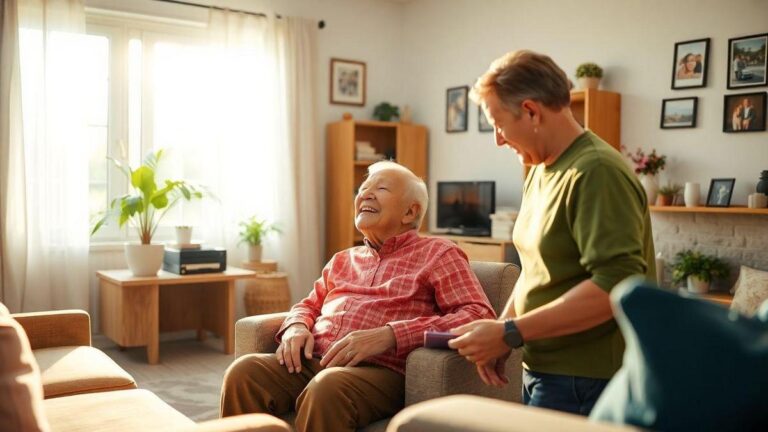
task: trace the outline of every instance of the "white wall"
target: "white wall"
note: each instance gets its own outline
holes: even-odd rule
[[[511,150],[494,148],[492,134],[477,132],[477,108],[473,105],[469,110],[469,132],[445,134],[445,90],[449,87],[472,84],[493,59],[511,50],[527,48],[548,54],[572,77],[576,66],[583,61],[595,61],[606,70],[603,88],[622,93],[622,144],[633,150],[637,147],[654,148],[668,156],[668,168],[662,175],[662,181],[698,181],[705,195],[712,177],[736,177],[734,203],[745,204],[747,193],[753,192],[761,170],[768,169],[768,132],[726,134],[722,132],[723,95],[739,92],[726,90],[728,38],[768,32],[768,2],[761,0],[653,0],[643,1],[621,0],[538,1],[532,0],[417,0],[404,5],[405,91],[414,110],[414,120],[430,128],[430,180],[432,194],[437,180],[488,179],[497,180],[497,205],[519,205],[522,186],[522,170]],[[706,88],[671,91],[672,58],[675,42],[711,37],[708,83]],[[660,130],[659,125],[662,98],[699,96],[698,126],[694,129]],[[766,91],[766,86],[743,91]],[[435,219],[431,211],[431,227]]]

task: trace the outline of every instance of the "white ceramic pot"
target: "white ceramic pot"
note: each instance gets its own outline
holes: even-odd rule
[[[646,193],[648,205],[654,205],[656,202],[657,195],[659,187],[657,179],[655,175],[643,175],[640,177],[640,181]]]
[[[578,80],[579,84],[582,89],[598,89],[599,87],[600,82],[601,78],[589,77],[581,77],[583,78],[578,78]]]
[[[695,276],[690,275],[687,279],[687,285],[689,292],[700,294],[705,294],[709,291],[710,283],[703,280]]]
[[[192,226],[175,226],[176,238],[176,243],[180,245],[187,244],[191,243],[192,235]]]
[[[163,263],[164,244],[151,244],[147,245],[135,243],[125,243],[125,253],[128,266],[134,276],[156,276]]]
[[[248,252],[248,260],[252,262],[259,262],[261,261],[262,253],[262,246],[260,245],[249,245]]]
[[[700,197],[700,188],[698,183],[692,182],[685,183],[684,196],[685,207],[695,207],[699,205]]]

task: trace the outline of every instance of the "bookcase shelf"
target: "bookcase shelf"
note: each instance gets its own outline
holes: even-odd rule
[[[724,214],[766,215],[768,215],[768,208],[756,209],[750,208],[743,206],[719,207],[713,207],[699,206],[695,207],[673,206],[650,206],[650,211],[660,213],[701,213]]]

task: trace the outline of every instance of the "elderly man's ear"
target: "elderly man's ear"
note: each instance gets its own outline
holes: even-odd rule
[[[401,220],[402,225],[412,225],[417,218],[420,213],[421,209],[420,205],[417,203],[412,203],[408,208],[405,214]]]

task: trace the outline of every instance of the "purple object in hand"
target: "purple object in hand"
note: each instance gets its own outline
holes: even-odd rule
[[[428,348],[441,349],[451,349],[448,345],[448,341],[459,336],[449,332],[424,331],[424,347]]]

